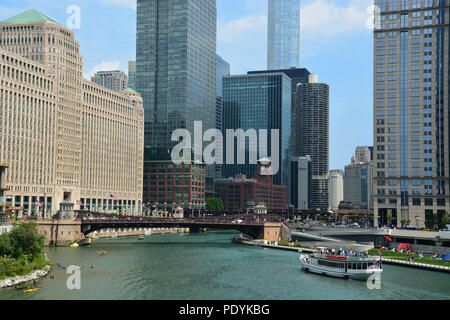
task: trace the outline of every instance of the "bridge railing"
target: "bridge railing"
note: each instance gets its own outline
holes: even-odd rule
[[[169,217],[165,218],[161,217],[155,217],[133,216],[100,213],[85,211],[77,211],[76,220],[85,221],[89,221],[97,223],[101,222],[104,223],[176,223],[211,224],[240,224],[261,225],[268,222],[282,222],[282,218],[277,215],[265,215],[249,214],[231,215],[221,216],[189,217],[179,218]]]

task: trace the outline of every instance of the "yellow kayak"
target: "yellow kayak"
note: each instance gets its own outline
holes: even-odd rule
[[[33,288],[35,289],[30,289],[23,292],[25,293],[29,293],[34,292],[39,290],[41,288]]]

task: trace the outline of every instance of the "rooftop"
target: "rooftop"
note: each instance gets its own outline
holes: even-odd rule
[[[38,11],[34,9],[31,9],[12,17],[2,21],[0,21],[0,24],[25,24],[43,22],[50,22],[59,24],[58,22],[52,19]]]

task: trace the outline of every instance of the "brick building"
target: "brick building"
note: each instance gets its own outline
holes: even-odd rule
[[[273,175],[261,175],[262,170],[270,170],[270,165],[267,165],[266,160],[270,159],[260,159],[258,163],[255,175],[256,179],[247,179],[246,175],[241,174],[237,175],[233,178],[216,180],[216,187],[217,197],[223,201],[224,207],[227,210],[232,210],[245,209],[247,201],[252,201],[256,204],[263,202],[270,210],[279,209],[277,210],[287,209],[287,187],[273,184]]]

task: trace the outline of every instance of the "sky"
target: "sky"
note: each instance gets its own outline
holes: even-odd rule
[[[373,145],[373,116],[372,112],[373,96],[373,71],[372,67],[373,55],[373,32],[368,26],[370,15],[368,8],[373,4],[373,0],[301,0],[300,66],[319,76],[319,82],[327,83],[330,87],[330,169],[342,169],[350,162],[356,146]],[[84,58],[84,75],[88,80],[98,70],[121,70],[128,72],[128,60],[135,60],[136,44],[136,0],[0,0],[0,21],[30,9],[35,9],[66,26],[71,19],[72,12],[68,12],[68,8],[74,5],[80,8],[80,29],[74,29],[76,40],[80,41],[81,53]],[[244,74],[252,70],[265,70],[267,66],[267,0],[217,0],[217,53],[231,65],[231,74]]]

